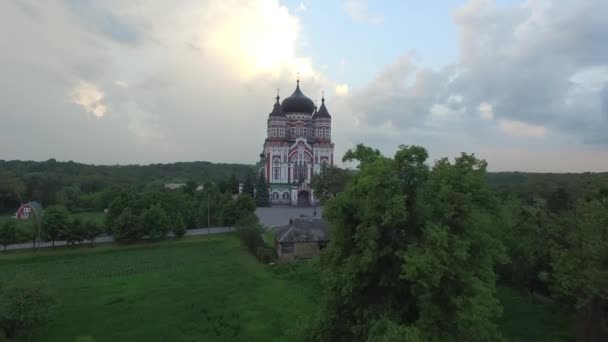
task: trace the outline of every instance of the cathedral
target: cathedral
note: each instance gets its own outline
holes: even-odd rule
[[[327,109],[323,95],[319,109],[312,100],[304,95],[300,89],[298,79],[296,88],[292,95],[280,101],[278,94],[272,112],[268,115],[267,128],[267,135],[263,147],[263,152],[260,156],[262,164],[261,172],[263,172],[269,188],[270,202],[274,205],[311,205],[316,203],[315,195],[310,185],[313,174],[319,173],[323,166],[333,166],[333,155],[334,145],[331,140],[331,117]]]

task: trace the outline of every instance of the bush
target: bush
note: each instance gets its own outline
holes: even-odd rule
[[[9,341],[28,331],[33,327],[46,322],[51,316],[52,309],[56,300],[46,284],[30,280],[30,281],[13,282],[0,288],[0,327]]]
[[[262,245],[262,246],[257,247],[255,255],[256,257],[260,262],[267,263],[271,262],[276,259],[276,256],[275,249],[271,247],[266,245]]]
[[[264,242],[261,235],[262,233],[262,228],[257,224],[251,224],[253,225],[248,225],[237,228],[237,235],[245,247],[254,255],[256,255],[258,247],[264,246]]]

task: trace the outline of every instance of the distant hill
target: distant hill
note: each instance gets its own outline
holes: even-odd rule
[[[238,164],[214,163],[204,161],[143,165],[91,165],[73,162],[61,162],[52,159],[43,162],[25,161],[8,161],[0,160],[0,212],[13,211],[21,202],[34,199],[46,205],[60,203],[70,207],[78,205],[83,208],[99,210],[106,206],[116,192],[125,187],[132,187],[142,190],[155,190],[162,189],[165,183],[184,183],[188,181],[194,181],[199,184],[209,181],[218,182],[226,181],[233,176],[239,181],[243,181],[248,173],[254,170],[254,165]]]

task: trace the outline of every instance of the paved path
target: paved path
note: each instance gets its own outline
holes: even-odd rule
[[[186,232],[185,236],[192,236],[212,234],[216,234],[227,233],[235,230],[234,228],[224,227],[213,227],[209,228],[202,228],[190,229]],[[30,243],[24,243],[9,245],[6,250],[33,249],[33,245],[30,241]],[[95,239],[94,243],[105,243],[114,242],[113,236],[103,235]],[[52,244],[49,242],[43,242],[35,247],[41,248],[45,248],[52,247]],[[55,241],[55,246],[63,246],[67,245],[66,241]],[[90,242],[86,241],[81,244],[87,244]],[[169,236],[173,236],[173,232],[167,235]]]
[[[298,217],[302,215],[313,217],[316,210],[316,217],[322,217],[323,208],[319,206],[317,207],[305,207],[285,206],[279,207],[257,208],[255,212],[259,219],[261,224],[266,227],[269,228],[286,225],[289,223],[289,219],[293,217]]]

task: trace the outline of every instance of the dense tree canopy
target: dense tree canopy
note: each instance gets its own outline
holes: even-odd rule
[[[381,156],[376,150],[360,145],[353,151],[347,152],[345,159],[359,161],[359,171],[336,198],[327,202],[325,214],[332,227],[330,244],[320,261],[325,296],[321,312],[308,336],[309,340],[328,341],[342,340],[361,341],[379,337],[408,336],[425,340],[460,341],[464,340],[493,341],[501,338],[494,320],[500,315],[500,307],[495,297],[495,281],[494,264],[504,258],[503,248],[494,231],[492,221],[497,206],[485,182],[486,164],[473,156],[464,154],[451,163],[446,159],[439,160],[431,169],[425,164],[428,154],[423,148],[414,146],[401,146],[393,159]]]

